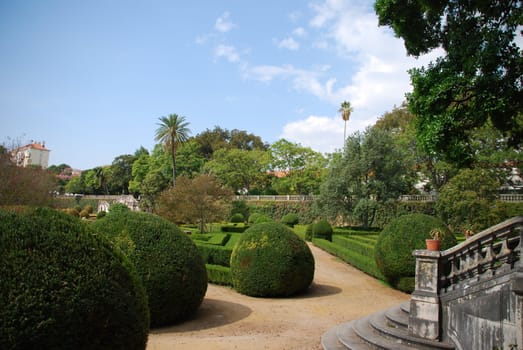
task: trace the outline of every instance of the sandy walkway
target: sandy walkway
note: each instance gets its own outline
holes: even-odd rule
[[[408,300],[408,295],[389,288],[372,278],[314,246],[310,246],[315,258],[316,266],[314,283],[306,294],[286,299],[266,299],[244,296],[227,287],[209,285],[205,299],[194,319],[173,327],[152,330],[149,336],[148,350],[176,349],[181,350],[269,349],[280,350],[301,349],[321,349],[320,342],[321,335],[330,328],[342,322],[348,321]]]

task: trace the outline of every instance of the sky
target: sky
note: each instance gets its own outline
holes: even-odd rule
[[[66,164],[82,170],[109,164],[119,155],[132,154],[142,146],[151,151],[156,142],[154,138],[160,117],[175,113],[186,118],[192,137],[216,126],[229,130],[238,129],[259,136],[269,144],[283,138],[323,153],[333,152],[343,147],[344,123],[338,110],[342,101],[349,101],[354,109],[347,125],[347,135],[365,129],[385,113],[402,104],[411,88],[408,69],[426,65],[436,57],[437,52],[419,58],[407,57],[402,40],[395,37],[390,28],[379,27],[372,0],[255,1],[251,0],[193,1],[151,0],[30,0],[18,1],[0,0],[0,143],[7,146],[27,144],[32,140],[42,142],[51,150],[49,164]]]

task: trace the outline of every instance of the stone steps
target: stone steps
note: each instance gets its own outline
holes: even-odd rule
[[[373,349],[394,350],[451,350],[455,347],[451,344],[428,340],[410,335],[408,331],[409,303],[407,302],[391,308],[365,317],[360,319],[344,323],[327,331],[322,337],[321,343],[324,350],[369,350]]]

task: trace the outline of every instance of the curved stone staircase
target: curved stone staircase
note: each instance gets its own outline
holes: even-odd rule
[[[322,337],[321,343],[324,350],[360,350],[377,349],[400,350],[418,349],[431,350],[442,350],[455,349],[454,345],[442,342],[432,341],[418,337],[409,334],[408,329],[410,302],[406,302],[399,305],[377,313],[355,320],[341,324],[327,331]]]

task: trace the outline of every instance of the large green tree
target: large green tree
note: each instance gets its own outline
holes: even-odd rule
[[[186,121],[186,117],[175,114],[171,114],[166,117],[164,116],[159,118],[160,122],[156,133],[155,139],[165,145],[166,149],[168,149],[172,160],[172,172],[173,180],[172,178],[173,188],[176,184],[176,153],[178,145],[187,141],[191,130],[188,127],[189,123]]]
[[[319,197],[315,204],[322,216],[332,219],[351,217],[356,212],[363,225],[371,225],[374,214],[379,206],[392,199],[396,199],[402,194],[409,193],[412,189],[416,179],[414,163],[414,158],[409,156],[409,149],[401,146],[397,141],[393,133],[379,128],[368,128],[364,133],[358,132],[348,137],[343,154],[333,158],[326,180],[322,184]]]
[[[232,149],[234,148],[248,151],[255,150],[266,150],[268,146],[264,143],[260,137],[242,130],[234,129],[231,131],[227,129],[223,129],[216,125],[213,130],[207,129],[193,138],[199,144],[202,155],[209,160],[213,157],[214,152],[220,149]]]
[[[409,106],[416,117],[417,138],[421,146],[430,153],[440,153],[447,159],[460,165],[469,165],[474,155],[470,145],[470,131],[483,125],[490,120],[493,126],[502,132],[512,146],[520,147],[523,139],[523,61],[522,48],[517,45],[515,38],[522,35],[520,27],[523,23],[523,8],[521,0],[487,0],[483,1],[453,0],[427,1],[423,0],[376,0],[375,7],[381,25],[390,26],[398,37],[403,38],[408,55],[418,56],[440,47],[444,50],[444,55],[428,66],[410,71],[413,91],[408,97]]]
[[[250,151],[235,148],[231,149],[221,149],[216,151],[212,160],[205,164],[204,171],[216,176],[222,183],[236,192],[240,193],[245,191],[249,192],[253,188],[258,188],[262,187],[267,176],[267,172],[269,161],[267,153],[263,151],[257,150]]]
[[[325,174],[325,169],[327,164],[327,160],[322,154],[311,149],[289,141],[285,139],[281,139],[270,145],[271,166],[276,176],[273,181],[273,187],[279,194],[299,194],[306,195],[317,192]]]

